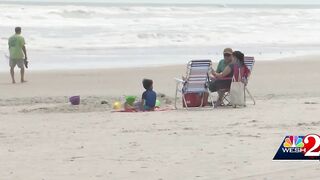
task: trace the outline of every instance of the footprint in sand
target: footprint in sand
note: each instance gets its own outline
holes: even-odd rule
[[[317,104],[319,103],[310,101],[308,102],[304,102],[304,104],[313,105]]]
[[[316,126],[320,125],[320,121],[316,122],[306,123],[297,123],[297,126]]]
[[[74,156],[76,157],[72,157],[68,160],[71,161],[76,161],[74,160],[85,158],[82,156]]]

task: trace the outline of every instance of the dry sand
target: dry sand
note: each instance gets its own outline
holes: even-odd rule
[[[249,86],[257,101],[257,105],[253,106],[248,101],[248,107],[235,109],[229,108],[194,110],[187,111],[182,109],[163,112],[137,113],[111,113],[110,103],[124,95],[139,95],[143,92],[141,81],[143,77],[153,78],[155,91],[166,95],[163,104],[168,107],[172,103],[175,87],[174,77],[179,77],[185,73],[185,65],[177,66],[128,69],[109,69],[69,71],[27,72],[28,83],[11,85],[8,73],[0,73],[0,180],[19,180],[24,179],[37,180],[64,179],[68,180],[109,179],[141,180],[142,179],[167,180],[208,179],[319,179],[320,162],[287,162],[271,161],[285,135],[305,135],[311,133],[319,133],[320,117],[320,73],[319,68],[320,64],[317,55],[286,60],[257,62]],[[78,107],[70,106],[67,101],[67,96],[82,95],[82,104]],[[108,101],[109,105],[100,105],[102,100]]]

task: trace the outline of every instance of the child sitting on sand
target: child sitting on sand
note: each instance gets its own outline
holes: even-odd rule
[[[135,102],[136,97],[134,96],[128,96],[126,97],[126,101],[124,105],[125,111],[128,112],[147,111],[153,111],[155,110],[156,100],[157,97],[156,92],[153,91],[153,81],[149,79],[144,79],[142,83],[143,83],[143,86],[146,90],[142,95],[141,101],[137,102]]]
[[[155,91],[153,91],[153,81],[149,79],[144,79],[142,83],[143,83],[143,87],[144,87],[146,91],[142,94],[141,107],[143,111],[153,111],[155,108],[156,103],[157,95]]]

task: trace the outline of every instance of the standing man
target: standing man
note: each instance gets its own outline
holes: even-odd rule
[[[21,27],[16,27],[15,30],[15,34],[9,38],[8,42],[10,55],[10,71],[13,85],[15,83],[16,83],[14,75],[14,70],[15,66],[18,66],[20,68],[21,78],[21,83],[22,83],[26,82],[24,78],[25,69],[24,67],[25,65],[27,69],[28,67],[27,54],[25,46],[25,41],[23,37],[21,35]]]

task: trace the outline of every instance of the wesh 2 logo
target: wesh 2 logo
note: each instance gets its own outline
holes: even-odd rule
[[[302,136],[287,136],[285,137],[276,154],[273,159],[274,160],[320,160],[320,136],[316,134],[308,134],[310,135]]]

